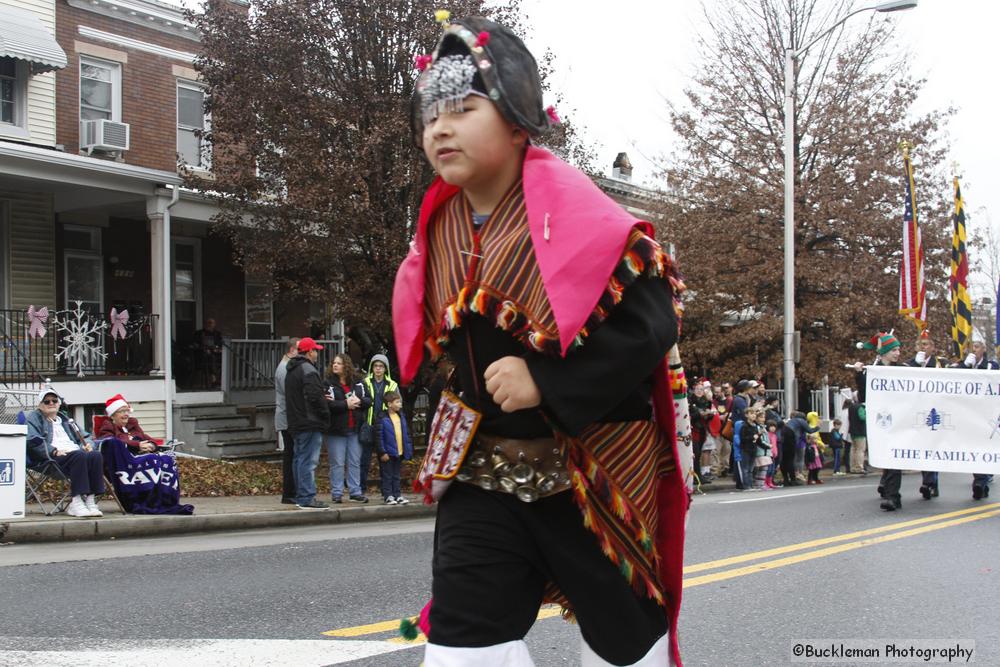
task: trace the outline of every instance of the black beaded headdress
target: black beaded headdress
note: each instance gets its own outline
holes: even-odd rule
[[[482,17],[471,17],[451,22],[446,11],[438,11],[435,18],[444,26],[444,32],[431,55],[416,56],[414,65],[420,72],[411,104],[411,123],[416,143],[420,144],[424,125],[432,121],[439,113],[461,110],[461,102],[469,94],[481,95],[493,101],[506,119],[524,129],[532,136],[539,136],[559,121],[553,108],[543,109],[543,94],[536,61],[519,37],[505,27]]]

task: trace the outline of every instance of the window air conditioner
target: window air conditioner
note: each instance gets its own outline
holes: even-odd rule
[[[129,124],[103,119],[81,121],[81,149],[86,149],[89,153],[96,149],[102,151],[123,151],[129,149]]]

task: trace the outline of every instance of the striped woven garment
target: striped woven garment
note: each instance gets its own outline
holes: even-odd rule
[[[487,221],[477,231],[472,224],[472,212],[466,198],[460,194],[448,201],[429,225],[424,330],[431,332],[425,343],[434,358],[442,355],[452,334],[470,314],[484,316],[523,344],[530,351],[560,355],[558,330],[534,256],[521,184],[517,184],[508,192]],[[566,443],[574,496],[587,528],[595,534],[605,555],[616,564],[635,590],[664,604],[663,587],[658,575],[660,558],[655,545],[658,523],[656,504],[657,479],[674,471],[670,440],[653,421],[593,424],[576,438],[555,434]],[[621,259],[591,317],[577,336],[574,347],[585,344],[586,336],[598,326],[621,300],[625,289],[642,275],[670,280],[676,295],[683,286],[671,261],[656,242],[638,230],[632,230]],[[562,605],[567,615],[573,614],[567,599],[550,583],[545,599]]]

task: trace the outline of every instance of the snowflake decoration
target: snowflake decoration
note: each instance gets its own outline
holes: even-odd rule
[[[103,362],[107,356],[103,349],[103,333],[107,326],[107,322],[90,317],[86,311],[81,308],[82,301],[75,301],[76,309],[67,312],[66,317],[59,317],[56,321],[57,329],[62,333],[56,359],[66,362],[69,367],[77,369],[77,377],[84,377],[83,367],[97,360]]]

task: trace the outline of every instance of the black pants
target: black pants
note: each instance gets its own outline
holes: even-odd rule
[[[360,470],[360,484],[362,496],[367,494],[369,473],[371,464],[373,448],[373,441],[366,444],[362,442],[361,444]],[[381,461],[380,468],[381,470]]]
[[[452,647],[483,647],[522,639],[534,623],[547,581],[553,581],[572,604],[585,642],[604,660],[617,664],[630,664],[638,661],[667,630],[666,611],[654,601],[636,593],[616,566],[603,554],[595,536],[583,525],[582,516],[568,491],[528,504],[509,494],[485,491],[470,484],[455,482],[442,499],[437,514],[429,642]]]
[[[880,479],[880,485],[883,489],[882,497],[889,500],[896,500],[900,499],[900,490],[902,473],[901,470],[888,469],[884,469]]]
[[[283,446],[282,459],[282,499],[294,500],[297,496],[297,492],[294,473],[293,458],[294,442],[290,433],[286,430],[281,430],[278,434]]]
[[[103,460],[99,451],[85,451],[81,449],[72,451],[65,455],[52,457],[60,469],[70,480],[71,492],[72,496],[104,494],[105,489],[103,470]]]
[[[794,436],[784,436],[783,434],[781,444],[781,451],[780,468],[784,482],[787,483],[795,481],[795,440]]]

